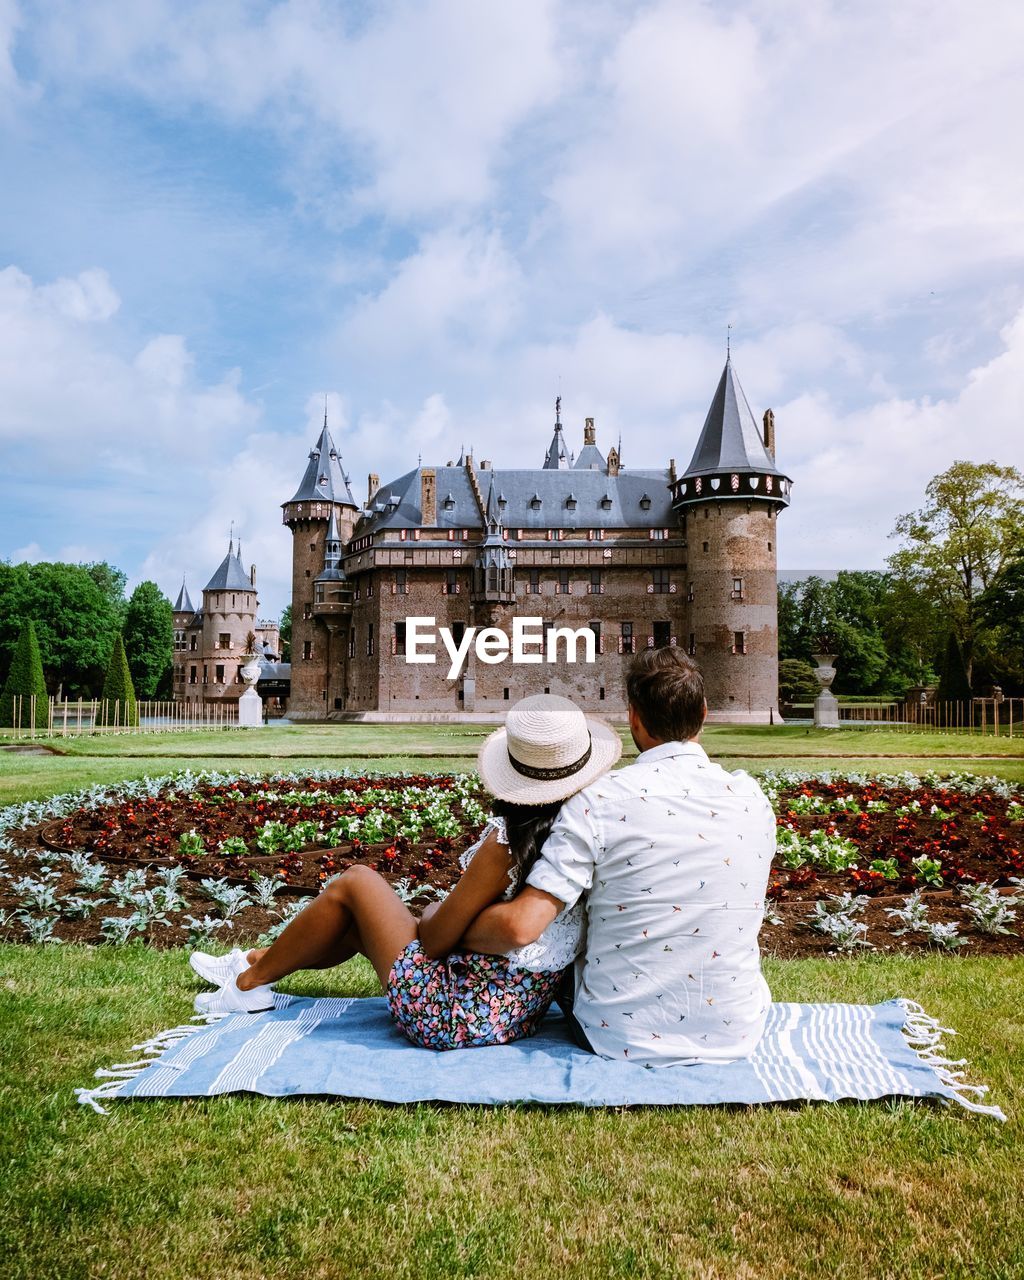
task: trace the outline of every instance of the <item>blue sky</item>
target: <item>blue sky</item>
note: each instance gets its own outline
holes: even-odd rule
[[[387,480],[423,459],[443,463],[465,443],[500,466],[542,461],[558,392],[572,443],[592,415],[605,448],[621,434],[627,467],[688,460],[722,366],[726,325],[732,323],[734,361],[755,412],[774,407],[781,463],[797,482],[780,534],[780,564],[789,569],[881,566],[896,514],[920,504],[926,479],[958,457],[1021,464],[1024,408],[1024,147],[1013,121],[1024,118],[1024,9],[1006,0],[978,8],[955,0],[889,4],[786,0],[758,3],[445,2],[358,4],[90,0],[90,4],[0,2],[0,457],[0,558],[104,558],[175,593],[184,569],[195,592],[221,559],[232,520],[258,570],[264,614],[286,603],[290,547],[278,510],[297,482],[328,397],[332,429],[359,498],[370,470]]]

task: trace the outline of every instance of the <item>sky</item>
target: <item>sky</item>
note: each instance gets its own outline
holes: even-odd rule
[[[257,570],[263,616],[276,617],[287,602],[291,542],[279,509],[295,490],[325,413],[359,501],[372,470],[386,482],[417,464],[444,464],[465,446],[499,466],[541,465],[559,394],[570,446],[592,415],[604,449],[621,438],[625,467],[688,461],[723,366],[728,325],[734,365],[755,413],[775,411],[779,465],[794,478],[792,505],[779,526],[782,569],[883,568],[896,516],[921,505],[927,480],[959,458],[1024,465],[1024,76],[1024,7],[1014,0],[884,0],[672,0],[668,2],[417,0],[373,3],[160,0],[0,1],[0,560],[107,560],[175,595],[185,573],[194,599],[225,553],[232,526]]]

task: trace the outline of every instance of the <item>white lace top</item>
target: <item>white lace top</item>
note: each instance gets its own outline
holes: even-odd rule
[[[582,949],[585,914],[584,900],[580,899],[575,905],[561,912],[534,942],[507,953],[509,960],[517,966],[535,972],[548,972],[563,969],[572,964]],[[489,834],[495,833],[500,843],[509,845],[505,820],[493,815],[488,820],[475,843],[460,856],[460,865],[464,871]],[[512,900],[520,886],[516,871],[513,867],[509,873],[509,885],[501,896],[503,901]]]

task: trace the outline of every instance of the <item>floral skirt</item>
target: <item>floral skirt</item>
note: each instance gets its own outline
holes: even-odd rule
[[[505,956],[459,951],[439,960],[427,957],[414,939],[397,958],[389,976],[387,995],[390,1012],[398,1027],[413,1044],[438,1051],[509,1043],[532,1034],[557,993],[563,971],[535,972],[513,966]]]

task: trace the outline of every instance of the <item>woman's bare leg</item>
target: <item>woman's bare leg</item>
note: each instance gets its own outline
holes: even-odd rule
[[[369,958],[383,986],[397,956],[417,935],[416,920],[381,875],[367,867],[355,865],[331,882],[313,902],[292,920],[273,945],[260,954],[237,979],[238,989],[247,990],[259,985],[272,983],[302,968],[322,968],[339,963],[356,953],[355,941],[358,937],[358,950]]]

